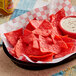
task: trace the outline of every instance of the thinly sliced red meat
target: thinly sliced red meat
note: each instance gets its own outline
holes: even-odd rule
[[[15,31],[9,32],[4,34],[9,42],[12,46],[15,46],[18,40],[23,33],[23,29],[22,28],[20,29]]]

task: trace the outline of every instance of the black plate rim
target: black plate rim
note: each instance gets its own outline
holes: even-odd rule
[[[3,42],[3,47],[4,51],[9,58],[13,60],[22,64],[28,64],[26,63],[31,64],[39,64],[37,65],[46,64],[55,64],[53,63],[38,63],[26,62],[19,60],[15,58],[8,52],[6,47],[5,46]]]
[[[3,42],[3,47],[4,51],[8,57],[12,60],[21,64],[22,64],[35,65],[51,65],[62,64],[68,62],[68,59],[70,61],[73,59],[70,60],[70,58],[74,56],[73,60],[74,59],[76,58],[76,53],[65,59],[57,63],[38,63],[26,62],[19,60],[15,58],[10,54],[9,53],[7,50],[7,49],[4,44]],[[67,61],[66,62],[66,60],[67,60]]]

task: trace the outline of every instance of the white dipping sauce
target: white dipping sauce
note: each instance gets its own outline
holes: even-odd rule
[[[61,26],[67,31],[74,33],[76,33],[76,18],[70,17],[69,18],[63,19],[61,22]]]

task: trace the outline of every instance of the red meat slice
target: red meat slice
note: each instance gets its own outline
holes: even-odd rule
[[[23,33],[23,29],[21,27],[21,29],[7,33],[4,34],[9,42],[12,46],[15,46],[18,40]]]
[[[42,22],[43,21],[34,20],[30,20],[28,26],[27,24],[26,29],[30,30],[31,31],[32,31],[37,28],[39,27],[39,26]]]
[[[22,39],[19,39],[14,49],[16,53],[16,57],[17,55],[18,59],[21,55],[25,53],[26,44],[23,43]]]
[[[34,61],[41,61],[45,62],[48,61],[46,62],[52,61],[53,57],[54,54],[52,53],[48,53],[50,54],[41,55],[43,56],[38,56],[30,55],[29,57]]]

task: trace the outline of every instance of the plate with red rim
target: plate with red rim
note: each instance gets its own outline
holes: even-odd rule
[[[64,35],[67,35],[73,38],[76,38],[76,32],[73,32],[68,30],[64,28],[65,25],[66,27],[66,23],[63,27],[63,23],[61,22],[64,21],[67,19],[71,20],[68,18],[76,18],[76,16],[68,16],[63,18],[62,18],[60,22],[60,25],[59,26]],[[69,22],[71,22],[70,20]],[[69,24],[69,26],[70,26],[70,25]]]

